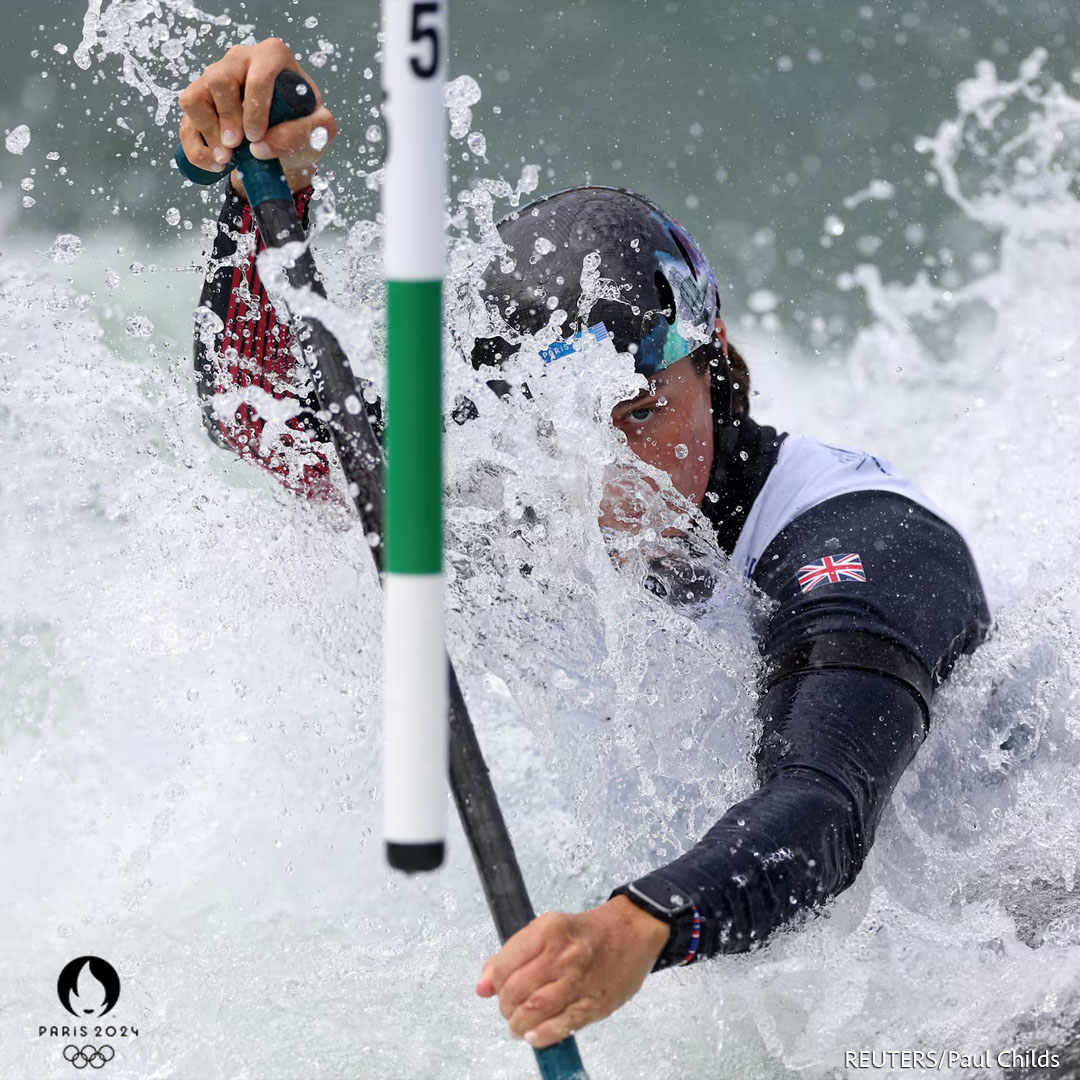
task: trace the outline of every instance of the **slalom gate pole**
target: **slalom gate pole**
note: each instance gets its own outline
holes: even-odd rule
[[[387,392],[384,564],[384,829],[388,862],[395,868],[411,872],[434,869],[443,863],[445,830],[445,781],[448,763],[447,680],[444,631],[442,499],[442,295],[446,261],[445,206],[447,192],[445,80],[447,41],[446,0],[382,0],[384,115],[386,126],[387,156],[382,190],[384,267],[387,281]]]
[[[534,919],[535,914],[452,663],[442,655],[448,678],[449,720],[449,766],[451,790],[500,940],[504,942]],[[383,537],[383,453],[363,407],[353,412],[345,403],[360,396],[347,357],[330,331],[315,318],[295,318],[293,325],[312,378],[320,415],[328,425],[365,534]],[[245,140],[233,153],[233,162],[217,173],[194,167],[179,146],[174,156],[183,177],[201,186],[217,183],[237,166],[263,242],[275,248],[295,243],[297,254],[285,270],[291,289],[326,296],[279,161],[254,159]],[[277,78],[270,111],[270,126],[314,112],[315,94],[298,74],[284,70]],[[557,1044],[534,1052],[542,1080],[588,1080],[573,1035]],[[399,0],[387,0],[410,8],[430,10],[435,4]],[[383,571],[382,543],[370,548],[378,570]]]

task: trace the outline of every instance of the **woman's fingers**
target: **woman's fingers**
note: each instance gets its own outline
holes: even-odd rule
[[[548,952],[543,952],[534,959],[513,971],[503,982],[499,991],[499,1007],[503,1016],[508,1020],[526,1003],[542,991],[546,992],[562,975],[561,969],[557,974],[552,970],[552,959]],[[517,1034],[522,1035],[526,1028],[522,1028]]]
[[[597,1018],[594,1003],[587,999],[578,999],[570,1004],[559,1014],[543,1021],[524,1033],[524,1037],[535,1049],[542,1049],[560,1042]]]
[[[214,155],[214,149],[221,149],[221,141],[216,108],[204,74],[181,93],[178,100],[186,120],[192,125],[206,143],[210,157],[211,167],[219,167],[222,163]]]
[[[509,1015],[504,1012],[512,1033],[520,1038],[544,1023],[564,1013],[580,996],[580,978],[576,975],[568,975],[538,987],[523,997]]]
[[[560,913],[548,912],[536,918],[508,939],[499,953],[489,959],[484,966],[481,979],[490,979],[496,993],[500,992],[506,982],[513,973],[540,956],[556,934],[561,933],[565,916]]]
[[[203,137],[189,116],[185,113],[181,120],[179,131],[180,141],[188,160],[197,167],[212,172],[218,171],[220,167],[208,145],[204,142]]]
[[[320,107],[311,116],[283,122],[268,129],[263,138],[251,145],[252,156],[261,159],[280,158],[286,166],[295,166],[316,161],[337,132],[336,122],[326,107]],[[320,127],[324,134],[315,134]]]
[[[228,152],[239,145],[243,138],[243,111],[241,91],[241,83],[231,71],[219,69],[207,74],[208,85],[216,111],[220,133],[221,146]]]
[[[260,142],[267,133],[270,106],[276,77],[283,70],[291,70],[303,75],[315,90],[317,102],[321,103],[321,97],[311,80],[300,68],[293,54],[280,39],[272,38],[258,44],[252,52],[244,83],[243,102],[243,125],[246,136],[252,144]]]
[[[241,107],[242,90],[252,47],[235,47],[229,51],[223,59],[211,65],[179,95],[179,103],[185,116],[193,124],[207,144],[215,165],[218,169],[232,158],[232,150],[242,139]]]

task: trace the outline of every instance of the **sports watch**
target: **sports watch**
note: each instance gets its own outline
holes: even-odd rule
[[[696,960],[701,937],[702,921],[699,911],[691,898],[685,896],[654,873],[615,889],[609,898],[624,896],[641,909],[670,926],[671,930],[668,942],[653,967],[653,972],[673,966],[683,966]]]

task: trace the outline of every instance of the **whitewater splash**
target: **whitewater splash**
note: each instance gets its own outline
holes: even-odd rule
[[[164,334],[30,258],[3,262],[0,398],[5,575],[0,581],[0,801],[8,879],[2,940],[5,1071],[26,1076],[69,1068],[36,1038],[38,1023],[56,1022],[55,976],[74,955],[101,954],[117,967],[123,987],[116,1013],[140,1028],[108,1066],[113,1076],[346,1075],[518,1077],[532,1074],[529,1052],[508,1040],[495,1007],[472,996],[473,979],[496,943],[461,832],[452,832],[449,866],[435,877],[403,882],[384,868],[378,834],[379,592],[362,535],[343,507],[311,507],[208,443],[202,431],[186,347],[165,345]],[[883,284],[873,267],[858,267],[840,287],[864,289],[873,321],[850,349],[824,363],[773,337],[745,335],[761,421],[885,453],[968,527],[998,603],[998,633],[939,692],[931,735],[897,789],[861,878],[809,927],[777,937],[764,951],[653,977],[627,1007],[579,1037],[593,1077],[833,1076],[850,1050],[913,1049],[976,1052],[1063,1045],[1080,1004],[1080,905],[1074,879],[1080,829],[1076,682],[1080,591],[1073,555],[1080,519],[1075,298],[1080,284],[1077,103],[1040,76],[1038,56],[1010,83],[985,68],[959,91],[960,113],[922,146],[964,213],[1000,232],[999,260],[961,287]],[[753,623],[760,609],[713,550],[699,553],[722,582],[713,605],[673,607],[641,587],[641,560],[614,567],[592,522],[605,468],[626,449],[592,420],[620,389],[617,379],[547,381],[522,353],[535,401],[500,404],[464,362],[450,368],[447,407],[468,395],[481,415],[447,431],[451,649],[538,909],[598,904],[613,886],[687,849],[753,782]],[[326,255],[354,309],[336,326],[352,352],[375,365],[379,332],[377,226],[356,221],[341,252]],[[474,184],[457,198],[452,259],[455,295],[469,297],[476,268],[495,242],[491,221],[534,187],[536,177]],[[189,275],[189,301],[161,289],[162,322],[185,322],[199,284]],[[454,305],[453,350],[479,330],[475,306]],[[83,249],[60,272],[76,271],[96,256]]]

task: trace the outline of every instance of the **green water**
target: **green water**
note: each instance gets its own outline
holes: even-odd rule
[[[1048,70],[1066,84],[1080,75],[1075,7],[1067,3],[960,0],[951,3],[808,0],[733,4],[694,0],[589,0],[552,4],[481,0],[451,4],[452,75],[473,74],[484,90],[474,123],[487,137],[487,165],[460,145],[454,164],[461,184],[479,171],[515,179],[523,161],[543,166],[540,192],[589,180],[640,189],[673,211],[705,246],[724,285],[728,319],[743,315],[756,289],[775,295],[775,314],[788,333],[816,348],[833,342],[863,318],[859,304],[833,287],[838,274],[862,262],[874,262],[887,278],[909,278],[922,267],[949,286],[968,278],[971,259],[994,258],[994,237],[965,220],[927,178],[927,162],[912,146],[953,108],[955,88],[981,58],[990,58],[1007,78],[1037,45],[1049,49]],[[81,35],[84,6],[71,0],[45,0],[11,26],[4,50],[0,124],[29,123],[35,138],[22,158],[0,155],[0,200],[13,204],[14,226],[33,232],[108,230],[115,218],[134,219],[155,243],[177,232],[162,219],[166,205],[189,207],[162,166],[174,138],[177,110],[157,128],[147,99],[119,83],[120,60],[114,55],[82,71],[71,61]],[[346,217],[373,216],[376,198],[350,172],[382,149],[365,141],[378,82],[363,75],[374,63],[377,4],[372,0],[292,5],[257,1],[207,12],[232,14],[234,26],[200,36],[193,64],[210,62],[248,26],[256,38],[279,35],[299,53],[341,121],[342,134],[326,161]],[[861,206],[856,224],[844,202],[876,180],[892,184],[897,197]],[[35,168],[34,208],[18,207],[18,183]],[[767,311],[774,301],[760,292],[750,306]],[[200,26],[176,14],[175,26]]]

